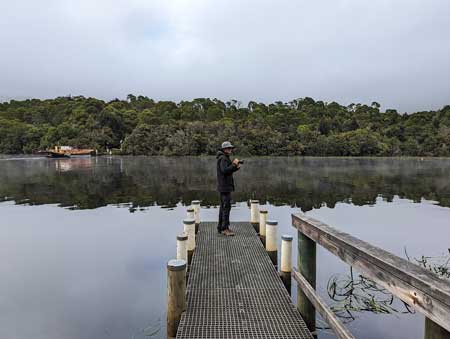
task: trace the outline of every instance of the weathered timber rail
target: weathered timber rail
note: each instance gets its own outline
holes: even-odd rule
[[[209,222],[201,222],[196,238],[196,246],[189,270],[186,297],[186,309],[181,318],[176,338],[198,338],[313,338],[300,314],[292,303],[290,297],[261,241],[251,223],[247,222],[232,223],[231,228],[237,233],[233,238],[217,234],[217,223]]]
[[[323,306],[320,299],[315,293],[316,271],[316,242],[367,277],[386,289],[426,317],[425,328],[425,338],[433,339],[442,338],[450,338],[450,283],[440,278],[432,272],[388,252],[303,214],[292,214],[292,224],[298,231],[298,263],[299,269],[294,271],[293,277],[298,283],[298,296],[297,305],[309,328],[313,329],[315,325],[315,310],[319,311],[326,320],[330,314]],[[333,326],[332,322],[328,322],[337,334],[342,333],[343,328]]]

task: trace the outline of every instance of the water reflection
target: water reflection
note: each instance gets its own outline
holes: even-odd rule
[[[86,158],[82,158],[60,159],[55,159],[54,163],[56,172],[60,173],[75,170],[88,170],[92,169],[94,163],[93,158],[89,157],[84,157]]]
[[[124,209],[109,207],[94,210],[70,211],[52,206],[27,207],[5,203],[0,205],[0,255],[3,259],[0,264],[0,295],[2,310],[0,320],[0,338],[20,339],[24,338],[55,339],[66,338],[70,339],[83,338],[95,339],[122,338],[164,338],[165,286],[165,263],[175,250],[173,239],[179,230],[175,227],[160,228],[155,237],[155,227],[150,221],[162,222],[171,220],[167,211],[156,207],[141,213],[130,214]]]
[[[175,255],[175,237],[182,228],[181,220],[186,215],[183,205],[201,197],[204,207],[217,204],[214,158],[100,157],[58,160],[33,158],[0,159],[0,197],[11,202],[0,203],[0,258],[0,298],[3,309],[0,325],[0,338],[36,338],[40,339],[79,338],[163,338],[165,333],[166,261]],[[247,160],[242,170],[236,177],[238,190],[234,197],[239,202],[232,210],[232,220],[246,220],[250,214],[244,201],[251,197],[259,198],[272,217],[279,221],[280,234],[292,234],[290,214],[299,210],[289,206],[300,206],[304,211],[326,205],[307,214],[401,256],[406,245],[412,261],[423,254],[433,256],[447,250],[449,234],[448,222],[449,210],[428,203],[414,204],[399,198],[408,198],[417,202],[424,198],[449,207],[450,159],[371,159],[259,158]],[[396,316],[352,311],[355,320],[347,324],[356,337],[370,338],[421,338],[423,320],[416,315]],[[348,273],[348,267],[335,257],[319,247],[317,253],[317,273],[318,291],[327,298],[327,283],[332,275]],[[214,220],[219,212],[214,208],[202,208],[203,220]],[[433,227],[434,238],[421,236],[424,225]],[[340,275],[345,287],[348,282],[346,275]],[[319,339],[333,337],[320,333]],[[55,204],[69,208],[65,209],[45,204]],[[127,212],[143,209],[139,214]],[[346,308],[344,299],[338,306]],[[355,289],[359,297],[363,291]]]
[[[79,209],[92,209],[110,204],[125,205],[133,212],[136,208],[156,205],[174,207],[180,201],[185,204],[202,196],[202,205],[218,205],[218,199],[215,189],[215,159],[211,157],[178,157],[173,158],[155,157],[100,157],[72,159],[38,159],[14,161],[0,160],[0,196],[18,203],[37,204],[52,204]],[[450,207],[450,159],[424,159],[316,158],[276,158],[268,157],[248,159],[236,179],[238,190],[234,196],[236,201],[244,201],[251,197],[276,205],[298,206],[306,211],[326,205],[332,208],[340,201],[358,205],[375,204],[377,197],[382,196],[387,202],[397,196],[419,202],[423,198],[437,202],[441,206]]]

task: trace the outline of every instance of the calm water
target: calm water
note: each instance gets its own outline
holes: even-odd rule
[[[202,220],[216,220],[218,199],[215,189],[215,158],[105,157],[55,160],[35,158],[14,158],[3,156],[0,160],[0,332],[0,338],[70,339],[75,338],[165,338],[166,261],[175,256],[175,237],[181,230],[186,206],[191,200],[202,199]],[[266,206],[272,218],[279,221],[281,233],[297,234],[290,224],[290,213],[301,211],[403,257],[406,249],[410,257],[444,255],[450,246],[450,159],[375,159],[259,158],[248,159],[236,178],[237,189],[232,215],[233,220],[249,220],[249,210],[245,201],[250,198],[257,198]],[[357,338],[423,338],[423,317],[417,314],[403,314],[405,307],[395,300],[390,314],[375,314],[371,312],[351,312],[356,319],[347,324]],[[318,290],[329,304],[338,305],[327,295],[327,284],[333,276],[342,282],[349,275],[349,267],[318,246]],[[333,338],[327,331],[321,331],[319,338]]]

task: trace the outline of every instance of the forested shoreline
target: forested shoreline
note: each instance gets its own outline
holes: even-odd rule
[[[450,156],[450,105],[439,110],[403,114],[391,109],[381,112],[379,103],[342,105],[335,102],[328,103],[307,97],[286,102],[267,104],[251,101],[246,106],[235,100],[225,102],[215,99],[202,98],[177,103],[169,101],[156,101],[144,96],[128,95],[126,100],[117,99],[107,102],[98,99],[72,96],[44,100],[34,99],[0,103],[0,153],[12,154],[31,153],[58,145],[68,145],[84,148],[95,148],[102,152],[109,148],[120,154],[143,155],[213,155],[223,140],[232,140],[241,155],[288,155],[333,156]]]

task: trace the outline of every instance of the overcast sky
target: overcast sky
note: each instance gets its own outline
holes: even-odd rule
[[[370,103],[376,101],[382,104],[382,109],[391,108],[409,112],[439,108],[450,102],[450,0],[321,0],[315,1],[251,0],[162,0],[0,0],[0,99],[47,98],[71,94],[100,97],[104,99],[125,98],[128,93],[176,101],[201,97],[215,97],[225,100],[234,98],[245,102],[252,100],[267,102],[310,96],[318,100],[335,101],[346,105],[354,102]]]

